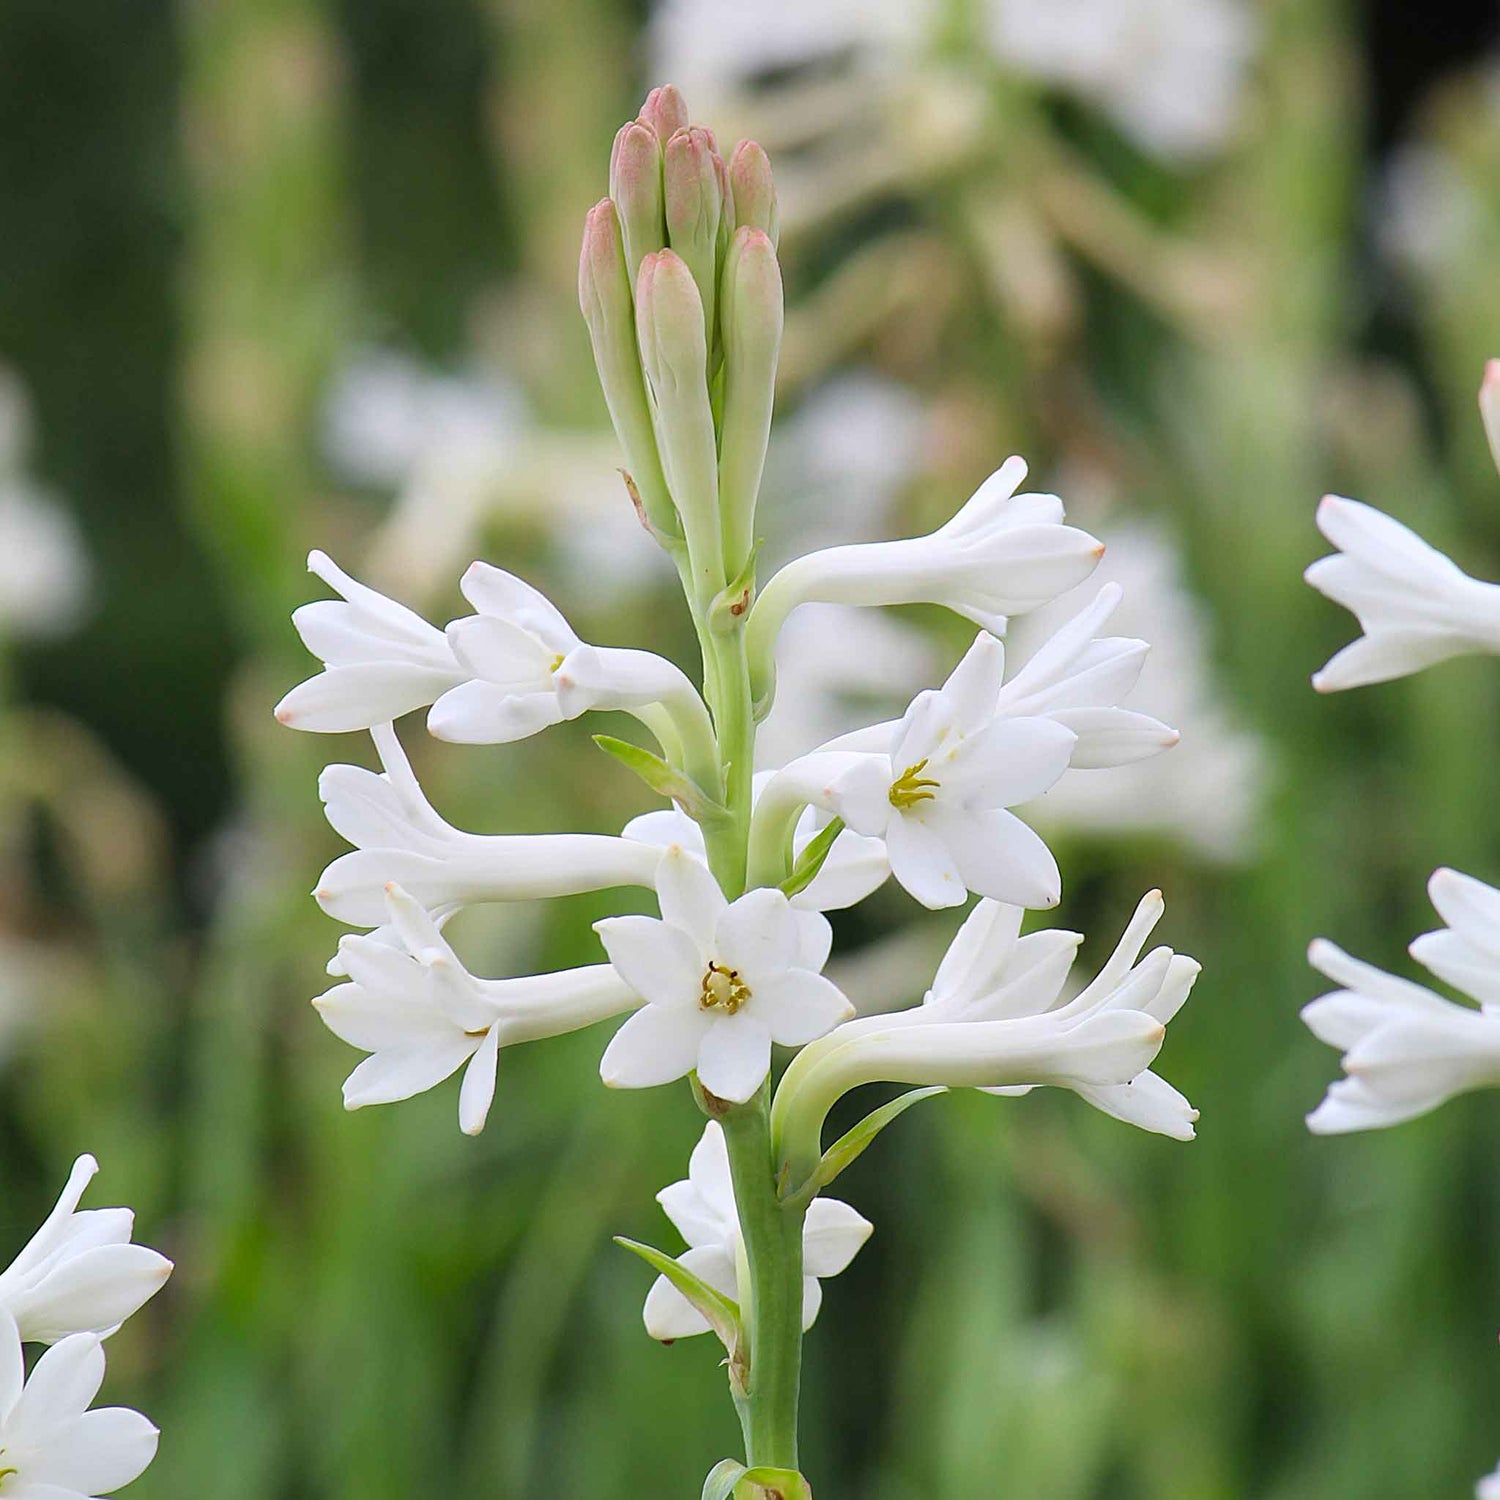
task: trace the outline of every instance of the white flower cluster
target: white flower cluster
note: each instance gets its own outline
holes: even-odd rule
[[[309,567],[341,596],[299,608],[294,624],[324,669],[286,694],[276,716],[294,729],[370,732],[383,769],[329,766],[320,787],[330,824],[355,847],[323,872],[315,896],[334,918],[373,931],[343,938],[330,970],[342,980],[314,1003],[333,1032],[368,1054],[344,1085],[348,1108],[406,1098],[461,1070],[460,1127],[479,1132],[493,1103],[499,1050],[625,1014],[599,1065],[607,1086],[639,1089],[690,1077],[711,1122],[689,1172],[662,1200],[691,1247],[647,1300],[647,1327],[664,1338],[715,1327],[735,1362],[746,1355],[713,1298],[741,1317],[757,1250],[742,1243],[731,1163],[765,1162],[754,1187],[802,1225],[803,1322],[817,1311],[818,1279],[842,1269],[871,1229],[851,1208],[816,1196],[838,1168],[822,1159],[822,1123],[836,1100],[865,1081],[975,1087],[1009,1095],[1061,1084],[1117,1118],[1178,1139],[1191,1138],[1195,1111],[1150,1068],[1199,967],[1163,947],[1140,957],[1163,903],[1148,895],[1115,954],[1076,997],[1064,993],[1079,935],[1049,930],[1021,936],[1026,909],[1057,906],[1062,877],[1047,844],[1011,809],[1040,797],[1072,768],[1106,774],[1173,746],[1176,731],[1128,706],[1148,645],[1105,632],[1122,590],[1105,584],[1012,671],[1002,638],[1009,617],[1039,609],[1086,581],[1105,548],[1066,520],[1058,497],[1021,491],[1027,465],[1013,457],[929,536],[828,547],[793,559],[757,589],[752,542],[781,318],[775,200],[763,151],[743,142],[726,164],[671,90],[657,90],[616,139],[609,198],[588,215],[579,295],[643,523],[678,567],[704,650],[704,695],[673,663],[644,651],[584,643],[548,599],[507,571],[474,562],[460,584],[473,612],[439,629],[313,553]],[[620,833],[474,834],[453,829],[428,803],[407,762],[393,721],[420,709],[437,740],[507,745],[599,709],[633,714],[656,745],[602,744],[673,806],[631,820]],[[938,604],[981,627],[945,684],[916,694],[900,717],[833,738],[780,766],[756,768],[755,724],[772,709],[781,628],[801,606],[854,608]],[[901,1013],[865,1019],[823,972],[833,941],[826,912],[860,902],[891,878],[926,908],[954,908],[980,896],[924,1001]],[[551,974],[487,980],[469,973],[442,931],[461,907],[600,891],[620,885],[653,890],[660,916],[616,915],[595,923],[605,962]],[[775,1047],[797,1051],[771,1097]],[[722,412],[708,399],[707,378],[722,363]],[[763,1132],[748,1154],[735,1154],[747,1128]]]
[[[51,1215],[0,1276],[0,1493],[16,1500],[89,1500],[110,1494],[137,1478],[155,1458],[158,1430],[138,1412],[121,1408],[89,1409],[106,1375],[102,1342],[159,1290],[173,1269],[171,1263],[152,1249],[132,1243],[133,1214],[126,1208],[79,1210],[77,1204],[98,1168],[92,1156],[79,1157]],[[24,1342],[50,1345],[27,1375],[23,1359]]]
[[[1408,950],[1429,972],[1477,1002],[1477,1007],[1452,1002],[1422,985],[1387,974],[1320,938],[1309,947],[1309,962],[1343,988],[1312,1001],[1301,1014],[1316,1037],[1342,1051],[1344,1072],[1306,1122],[1317,1133],[1345,1133],[1394,1125],[1426,1113],[1462,1092],[1500,1085],[1500,890],[1454,870],[1438,869],[1427,884],[1430,898],[1447,926],[1417,938]],[[1500,655],[1500,584],[1477,581],[1398,521],[1360,502],[1328,495],[1317,509],[1318,528],[1340,551],[1309,566],[1306,581],[1357,616],[1364,634],[1335,655],[1312,680],[1317,691],[1330,692],[1403,677],[1450,658],[1475,653]],[[1477,400],[1491,451],[1500,469],[1500,359],[1486,365]],[[1499,1472],[1479,1482],[1478,1500],[1500,1496]]]

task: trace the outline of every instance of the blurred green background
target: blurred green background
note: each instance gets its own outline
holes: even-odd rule
[[[598,1033],[509,1052],[487,1133],[460,1137],[453,1090],[346,1116],[337,1089],[355,1059],[309,1010],[339,932],[305,894],[340,844],[322,822],[314,782],[327,760],[371,761],[363,737],[293,736],[269,708],[310,667],[286,616],[320,591],[301,569],[311,545],[441,621],[474,554],[538,580],[590,638],[651,646],[691,665],[689,627],[627,512],[573,294],[577,231],[605,184],[610,138],[652,82],[677,81],[724,142],[755,133],[779,167],[789,310],[780,423],[764,513],[772,549],[927,529],[1012,450],[1113,550],[1130,593],[1120,624],[1152,640],[1162,664],[1135,700],[1185,733],[1154,775],[1041,810],[1066,880],[1061,914],[1098,963],[1144,889],[1165,890],[1163,939],[1206,965],[1161,1066],[1203,1112],[1192,1146],[1134,1133],[1064,1096],[946,1098],[906,1117],[840,1183],[877,1233],[829,1295],[808,1347],[804,1463],[821,1497],[1400,1497],[1464,1495],[1500,1452],[1500,1099],[1472,1095],[1399,1132],[1315,1141],[1301,1125],[1338,1063],[1296,1020],[1320,985],[1303,960],[1315,934],[1404,973],[1406,941],[1434,924],[1422,887],[1437,864],[1500,876],[1499,674],[1482,660],[1322,702],[1306,679],[1355,626],[1301,583],[1322,490],[1358,495],[1409,522],[1480,577],[1500,577],[1500,493],[1472,403],[1484,357],[1500,353],[1500,68],[1493,6],[1159,0],[1081,5],[1061,42],[1008,32],[981,1],[942,9],[584,0],[4,0],[0,16],[0,356],[10,368],[0,426],[0,1257],[25,1241],[82,1149],[104,1163],[89,1201],[133,1203],[141,1237],[179,1262],[170,1288],[112,1342],[108,1397],[147,1410],[165,1434],[140,1500],[691,1495],[738,1435],[709,1341],[655,1347],[638,1322],[648,1276],[608,1236],[677,1245],[651,1194],[680,1175],[700,1125],[686,1089],[613,1095],[597,1085]],[[574,724],[499,751],[409,744],[444,815],[473,830],[613,829],[647,803]],[[808,636],[801,708],[813,723],[906,696],[956,657],[964,632],[914,610],[868,640],[832,623]],[[495,975],[591,960],[605,896],[465,918],[465,957]],[[835,925],[846,987],[911,987],[953,927],[890,890]],[[1107,65],[1070,55],[1125,11],[1150,13]]]

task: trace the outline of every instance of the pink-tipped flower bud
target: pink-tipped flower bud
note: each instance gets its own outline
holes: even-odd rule
[[[666,144],[677,130],[687,128],[690,123],[688,108],[679,90],[672,84],[651,89],[638,115],[640,122],[651,127],[662,145]]]
[[[654,399],[656,440],[667,482],[683,527],[699,592],[706,602],[724,586],[717,480],[717,439],[707,383],[707,343],[702,301],[693,275],[684,261],[670,249],[645,256],[637,279],[635,305],[641,362]]]
[[[1481,415],[1496,468],[1500,470],[1500,359],[1489,359],[1486,364],[1478,398]]]
[[[653,129],[639,121],[632,121],[622,127],[615,137],[610,166],[610,194],[615,203],[623,233],[627,265],[633,281],[645,256],[664,247],[666,240],[663,194],[661,145]]]
[[[779,220],[776,191],[769,158],[763,148],[753,141],[745,140],[737,145],[729,163],[728,173],[733,199],[736,226],[750,226],[761,230],[770,238],[773,248],[779,241]]]
[[[668,492],[657,450],[637,348],[635,315],[621,231],[613,201],[605,198],[589,212],[585,224],[579,263],[579,297],[607,406],[647,522],[657,533],[669,537],[681,536],[681,529]]]
[[[708,346],[712,349],[718,278],[718,258],[722,204],[718,160],[709,133],[696,127],[677,130],[668,141],[664,153],[664,192],[668,245],[690,268],[702,300]]]
[[[720,440],[719,480],[726,572],[732,578],[744,567],[753,544],[755,510],[770,432],[778,357],[783,327],[783,287],[775,249],[767,232],[744,224],[735,230],[723,270],[720,321],[724,353],[724,380]]]

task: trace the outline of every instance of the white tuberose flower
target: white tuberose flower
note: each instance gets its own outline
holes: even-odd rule
[[[1023,459],[1012,457],[976,491],[962,509],[937,531],[920,538],[838,547],[798,557],[769,580],[752,610],[747,636],[752,660],[769,662],[780,625],[799,604],[815,600],[866,606],[926,603],[942,604],[993,631],[1003,631],[1006,617],[1036,608],[1084,580],[1105,550],[1095,538],[1063,523],[1063,505],[1055,495],[1013,493],[1027,472]]]
[[[738,1286],[740,1232],[725,1138],[718,1121],[709,1121],[690,1158],[688,1178],[665,1187],[656,1198],[690,1247],[678,1260],[704,1282],[741,1304],[745,1291]],[[819,1197],[809,1205],[803,1233],[804,1262],[802,1325],[805,1331],[813,1325],[822,1301],[820,1278],[836,1275],[847,1267],[873,1230],[872,1224],[845,1202]],[[652,1285],[642,1313],[651,1337],[667,1341],[710,1331],[708,1323],[663,1275]]]
[[[1322,938],[1310,945],[1309,963],[1345,987],[1317,999],[1302,1009],[1303,1019],[1319,1040],[1341,1049],[1346,1077],[1334,1083],[1307,1123],[1315,1133],[1338,1133],[1389,1126],[1422,1115],[1463,1091],[1500,1084],[1500,890],[1452,870],[1439,869],[1427,886],[1433,903],[1449,926],[1415,939],[1408,951],[1434,974],[1481,1002],[1478,1010],[1449,1001],[1421,985],[1393,976],[1351,957]]]
[[[1341,552],[1313,563],[1304,574],[1308,583],[1357,616],[1365,634],[1336,654],[1312,680],[1317,691],[1330,692],[1404,676],[1451,657],[1472,653],[1500,653],[1500,585],[1475,580],[1405,526],[1368,505],[1334,496],[1325,496],[1316,512],[1319,529]]]
[[[25,1375],[20,1335],[8,1315],[0,1312],[0,1493],[13,1500],[95,1500],[131,1483],[148,1467],[157,1452],[158,1430],[140,1413],[122,1408],[89,1409],[105,1375],[105,1356],[98,1335],[80,1332],[63,1339],[41,1356],[28,1379]]]
[[[385,773],[344,765],[327,766],[318,784],[330,825],[357,848],[332,862],[321,876],[315,895],[326,913],[350,925],[374,927],[386,922],[386,886],[395,882],[440,920],[466,904],[552,897],[625,885],[652,885],[656,866],[655,852],[635,841],[595,834],[475,835],[452,828],[426,801],[391,725],[380,725],[371,730]]]
[[[173,1270],[172,1263],[152,1249],[131,1243],[134,1215],[127,1207],[78,1211],[80,1198],[99,1166],[91,1154],[76,1159],[65,1188],[50,1215],[0,1277],[0,1311],[15,1321],[24,1340],[53,1343],[78,1332],[107,1337],[161,1288]]]
[[[1184,1097],[1148,1069],[1162,1045],[1166,1027],[1189,995],[1201,966],[1163,946],[1139,960],[1140,950],[1164,909],[1159,891],[1145,896],[1114,953],[1091,983],[1068,1003],[1060,998],[1080,936],[1051,929],[1020,938],[1021,908],[982,901],[960,929],[922,1005],[903,1012],[858,1019],[838,1027],[793,1058],[777,1091],[772,1126],[781,1150],[803,1170],[818,1159],[822,1122],[839,1097],[861,1084],[879,1081],[924,1085],[968,1086],[1004,1094],[1022,1094],[1039,1085],[1065,1086],[1115,1118],[1180,1140],[1192,1139],[1196,1113]]]
[[[646,1003],[615,1035],[600,1065],[604,1083],[617,1087],[647,1087],[669,1082],[695,1070],[705,1090],[736,1103],[748,1101],[768,1074],[772,1042],[801,1047],[854,1013],[847,999],[820,973],[831,947],[831,928],[819,913],[794,909],[780,890],[760,887],[729,903],[706,867],[679,847],[662,856],[656,880],[662,919],[633,915],[605,919],[594,924],[613,966]]]
[[[369,728],[428,705],[469,675],[455,658],[444,633],[413,612],[347,575],[322,551],[311,552],[307,567],[343,597],[339,600],[321,600],[296,609],[292,619],[306,647],[326,665],[324,671],[293,688],[276,706],[276,718],[287,727],[320,732],[339,732]]]
[[[772,780],[763,798],[768,830],[787,807],[809,802],[841,817],[855,832],[884,839],[893,875],[915,898],[933,909],[961,904],[969,891],[1033,907],[1055,906],[1061,890],[1056,862],[1041,839],[1006,808],[1041,796],[1067,769],[1079,736],[1052,717],[1007,717],[1000,709],[1005,650],[996,638],[982,633],[941,689],[920,693],[892,734],[889,753],[827,749],[792,763]]]
[[[459,1104],[460,1127],[470,1136],[482,1130],[494,1095],[500,1047],[565,1034],[639,1005],[640,1001],[607,963],[519,979],[479,979],[469,973],[422,907],[396,885],[385,892],[391,925],[404,947],[398,948],[372,936],[345,936],[340,943],[340,966],[352,981],[335,987],[313,1001],[326,1024],[338,1037],[370,1053],[344,1083],[346,1109],[405,1099],[435,1086],[467,1063]]]
[[[922,1007],[927,1019],[987,1020],[1043,1014],[1060,1024],[1074,1024],[1088,1016],[1124,1011],[1145,1014],[1166,1027],[1184,1004],[1201,969],[1197,961],[1161,946],[1141,960],[1141,950],[1165,909],[1159,890],[1144,896],[1112,955],[1093,980],[1068,1003],[1061,1000],[1062,985],[1079,938],[1076,934],[1046,931],[1020,937],[1021,910],[985,900],[976,906],[945,955]],[[1127,1082],[1108,1085],[1077,1084],[1074,1091],[1104,1113],[1149,1131],[1182,1140],[1193,1139],[1197,1112],[1179,1091],[1149,1069]],[[1024,1086],[991,1089],[995,1093],[1020,1095],[1030,1091]]]
[[[439,739],[463,743],[508,743],[593,709],[631,710],[662,702],[702,720],[707,732],[706,712],[690,682],[674,664],[649,652],[592,646],[582,642],[549,599],[517,577],[478,561],[466,571],[460,588],[479,613],[448,624],[446,638],[469,680],[449,689],[433,706],[428,718],[428,730]]]
[[[1500,1500],[1500,1466],[1493,1473],[1480,1480],[1476,1487],[1475,1500]]]

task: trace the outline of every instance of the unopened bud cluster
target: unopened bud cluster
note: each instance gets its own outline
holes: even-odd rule
[[[616,135],[610,162],[610,193],[587,216],[580,261],[580,299],[611,418],[624,450],[631,484],[648,527],[679,562],[696,598],[705,604],[746,569],[753,547],[754,508],[768,441],[783,314],[775,190],[766,153],[754,142],[740,142],[726,162],[711,131],[691,124],[677,89],[653,89],[640,113]]]

